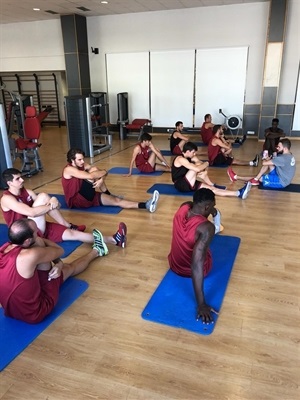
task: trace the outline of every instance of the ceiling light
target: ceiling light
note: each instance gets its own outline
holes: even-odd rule
[[[40,9],[38,8],[33,8],[34,11],[40,11]]]
[[[101,1],[101,4],[108,4],[108,1]]]

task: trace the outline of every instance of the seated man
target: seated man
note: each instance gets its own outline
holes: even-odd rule
[[[59,210],[60,204],[56,197],[51,197],[46,193],[41,193],[37,194],[33,191],[24,187],[24,180],[21,176],[20,171],[14,168],[10,168],[3,171],[2,176],[3,181],[7,184],[8,190],[4,190],[0,203],[5,222],[9,226],[16,220],[27,217],[32,219],[36,222],[40,235],[54,242],[59,242],[69,240],[75,240],[90,243],[94,243],[94,236],[98,234],[96,229],[93,233],[82,232],[86,226],[77,226],[69,223],[65,220]],[[121,221],[118,231],[112,236],[104,237],[105,242],[115,244],[121,247],[125,247],[126,243],[126,236],[127,228],[125,224]],[[46,221],[47,214],[57,222],[50,222]]]
[[[161,153],[160,150],[155,147],[152,142],[152,136],[148,133],[143,133],[140,138],[140,142],[134,147],[129,169],[129,173],[124,176],[131,176],[134,165],[135,164],[137,169],[141,172],[146,173],[152,173],[158,171],[170,172],[170,167],[168,163],[164,157]],[[161,164],[155,162],[157,158],[161,161]]]
[[[223,133],[223,129],[221,125],[215,125],[213,128],[213,132],[214,134],[208,145],[208,153],[209,165],[213,166],[214,165],[218,166],[219,165],[243,165],[258,166],[259,157],[257,154],[253,161],[245,161],[239,160],[234,158],[232,154],[232,147],[230,143],[224,138]]]
[[[172,169],[172,180],[176,189],[180,192],[196,191],[200,188],[207,188],[213,191],[217,195],[224,197],[238,197],[242,199],[246,199],[251,188],[251,184],[247,184],[239,190],[233,191],[226,190],[225,186],[218,185],[214,183],[209,179],[207,171],[208,166],[208,162],[201,162],[196,155],[197,147],[193,142],[187,142],[183,147],[183,151],[182,155],[178,156],[173,160]]]
[[[138,202],[122,199],[112,195],[107,188],[105,182],[105,178],[108,172],[104,170],[100,170],[96,167],[90,165],[84,161],[85,154],[82,150],[74,148],[68,151],[67,156],[67,160],[68,164],[64,167],[62,175],[62,184],[66,202],[69,208],[88,208],[94,206],[118,206],[127,209],[146,209],[152,213],[156,211],[158,199],[159,199],[159,192],[155,191],[150,199],[146,202]],[[99,188],[100,192],[95,191]]]
[[[274,155],[275,157],[277,154],[277,148],[280,138],[285,136],[285,135],[282,129],[278,128],[279,120],[278,118],[274,118],[272,121],[272,126],[266,129],[265,132],[265,141],[263,146],[263,150],[267,150],[268,151],[268,155],[270,156]]]
[[[203,143],[207,145],[208,145],[213,135],[212,129],[214,126],[214,124],[212,122],[212,118],[210,114],[206,114],[204,117],[204,121],[201,127],[200,132],[202,139]]]
[[[4,310],[5,315],[32,324],[41,322],[53,309],[57,302],[59,297],[59,289],[63,282],[69,278],[83,272],[94,259],[100,256],[107,254],[104,247],[105,245],[101,238],[95,239],[92,251],[69,264],[64,264],[60,258],[64,252],[62,248],[50,240],[37,236],[37,227],[34,221],[29,219],[19,219],[12,224],[8,230],[9,242],[0,247],[0,302]]]
[[[192,277],[193,284],[197,306],[196,320],[201,318],[203,323],[210,323],[213,319],[211,313],[218,313],[212,307],[206,304],[203,289],[203,280],[211,270],[212,266],[212,258],[209,246],[215,232],[213,224],[206,218],[213,212],[215,205],[215,196],[213,192],[206,188],[202,188],[194,192],[193,198],[193,202],[183,203],[174,216],[173,223],[171,250],[168,256],[169,264],[172,271],[181,276],[186,277]]]
[[[181,121],[177,121],[175,125],[176,129],[172,134],[170,137],[170,149],[172,154],[175,155],[180,155],[182,152],[183,147],[186,142],[188,142],[189,138],[188,136],[182,134],[183,128],[183,122]]]
[[[295,174],[296,168],[296,162],[294,157],[290,151],[291,147],[291,143],[289,139],[285,138],[280,140],[278,144],[277,149],[278,156],[273,158],[269,158],[262,161],[262,167],[260,171],[255,177],[247,176],[240,176],[235,173],[230,167],[227,172],[230,179],[233,182],[237,180],[249,181],[253,185],[259,185],[261,182],[264,187],[268,187],[276,189],[283,188],[290,184]]]

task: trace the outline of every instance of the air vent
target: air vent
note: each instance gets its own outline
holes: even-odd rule
[[[53,14],[53,15],[58,14],[58,13],[52,10],[45,10],[46,13]]]
[[[91,10],[82,6],[80,7],[75,7],[78,9],[85,12],[90,11],[91,11]]]

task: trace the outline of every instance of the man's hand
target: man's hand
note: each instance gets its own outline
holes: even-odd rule
[[[101,187],[102,183],[103,183],[103,179],[101,178],[99,179],[94,181],[93,185],[92,185],[94,189]]]
[[[51,279],[55,279],[59,277],[60,277],[63,266],[63,263],[61,259],[59,262],[55,264],[49,272],[48,277],[48,281],[53,280]]]
[[[58,209],[60,208],[60,204],[57,198],[55,197],[51,197],[48,204],[51,207],[50,210]]]
[[[203,323],[209,324],[207,323],[213,323],[212,313],[214,313],[217,315],[219,314],[218,311],[217,311],[210,306],[204,303],[200,306],[198,306],[197,315],[197,321],[201,318]]]

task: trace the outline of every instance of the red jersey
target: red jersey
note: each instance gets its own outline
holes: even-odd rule
[[[151,150],[149,146],[144,147],[144,148],[139,144],[138,144],[140,147],[141,153],[136,156],[135,163],[137,168],[140,172],[149,173],[153,172],[156,170],[148,162],[149,157],[151,153]]]
[[[62,175],[62,185],[66,202],[69,208],[88,208],[94,206],[100,206],[100,194],[96,190],[91,188],[94,192],[93,199],[89,200],[79,193],[82,187],[83,179],[81,179],[74,177],[67,179]],[[72,164],[67,164],[68,166]]]
[[[16,266],[16,260],[22,248],[17,246],[5,254],[5,250],[11,243],[6,243],[0,249],[0,302],[4,310],[5,315],[17,319],[30,323],[37,323],[41,321],[51,312],[58,300],[59,292],[59,288],[63,280],[62,274],[59,278],[48,281],[48,271],[41,271],[35,270],[34,275],[27,279],[22,277],[18,272]]]
[[[210,141],[213,136],[213,132],[211,126],[210,128],[206,128],[205,126],[206,122],[205,121],[202,125],[201,129],[200,131],[203,143],[208,145]]]
[[[213,165],[215,159],[221,151],[221,147],[219,145],[213,146],[212,144],[212,140],[211,140],[208,145],[208,157],[209,165]]]
[[[3,196],[6,195],[10,195],[16,198],[18,202],[20,202],[32,207],[34,201],[25,188],[22,188],[19,195],[15,195],[10,192],[10,191],[6,190],[3,192]],[[20,214],[12,210],[6,211],[1,210],[6,223],[9,227],[14,221],[24,218],[28,218],[26,217],[28,216]]]
[[[199,224],[206,222],[207,218],[201,215],[193,215],[188,218],[187,214],[192,205],[188,204],[183,204],[176,213],[173,220],[173,230],[171,248],[170,254],[168,255],[169,265],[170,267],[176,274],[187,277],[191,277],[191,268],[192,256],[195,243],[195,234]],[[208,274],[212,266],[212,259],[210,250],[208,250],[204,264],[204,277]]]

